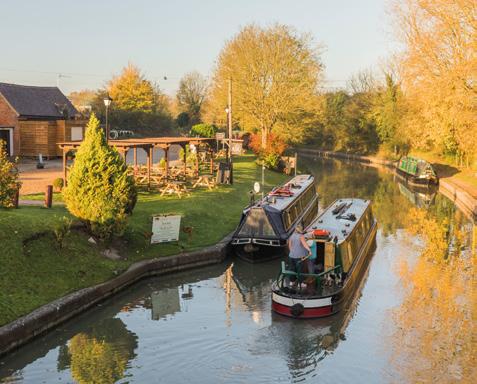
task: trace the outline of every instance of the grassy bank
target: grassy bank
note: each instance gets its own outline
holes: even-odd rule
[[[0,325],[7,323],[46,303],[78,289],[102,282],[122,272],[132,263],[142,259],[159,257],[197,249],[216,243],[234,229],[240,217],[241,210],[247,204],[254,181],[260,180],[261,170],[255,163],[253,156],[244,156],[234,160],[234,186],[221,186],[211,191],[202,189],[193,191],[189,197],[180,199],[173,197],[161,197],[156,193],[140,193],[138,203],[129,221],[129,226],[123,240],[115,245],[125,258],[121,260],[110,260],[101,255],[102,246],[90,243],[87,236],[82,232],[73,230],[66,238],[63,249],[59,249],[51,231],[60,218],[68,215],[66,207],[56,206],[51,209],[36,207],[23,207],[17,210],[0,210]],[[148,245],[151,228],[151,215],[161,213],[173,213],[182,215],[182,226],[191,228],[191,235],[181,231],[179,243]],[[266,171],[266,180],[268,188],[285,180],[285,175]]]

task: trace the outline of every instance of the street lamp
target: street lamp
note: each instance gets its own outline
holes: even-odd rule
[[[110,105],[112,101],[112,99],[108,94],[104,99],[104,104],[106,108],[106,125],[105,130],[107,143],[109,140],[109,135],[108,116],[108,110]]]
[[[228,144],[227,158],[227,162],[231,161],[232,156],[231,153],[231,134],[229,122],[230,122],[230,115],[231,109],[228,107],[226,107],[225,110],[227,118]]]

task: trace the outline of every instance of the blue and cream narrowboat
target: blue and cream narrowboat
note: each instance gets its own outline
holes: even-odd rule
[[[318,215],[318,197],[315,186],[315,178],[311,175],[298,175],[283,185],[276,187],[262,199],[244,209],[240,222],[232,238],[231,245],[239,257],[250,262],[258,262],[281,256],[286,253],[287,240],[299,223],[307,227]]]

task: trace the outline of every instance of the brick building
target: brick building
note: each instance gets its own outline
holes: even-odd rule
[[[47,157],[61,156],[62,152],[58,146],[58,142],[82,140],[84,132],[85,122],[78,119],[79,113],[65,95],[56,87],[39,87],[0,83],[0,139],[6,143],[8,153],[12,156],[37,156],[41,154]]]

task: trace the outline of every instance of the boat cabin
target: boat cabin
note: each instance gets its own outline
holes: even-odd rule
[[[314,184],[314,177],[310,175],[300,175],[295,177],[285,184],[279,187],[275,188],[261,200],[244,210],[241,221],[235,234],[233,244],[241,244],[253,241],[254,243],[273,246],[280,246],[289,236],[294,229],[298,222],[302,221],[308,226],[316,216],[318,209],[318,201]]]
[[[370,201],[361,199],[339,199],[332,204],[306,229],[312,252],[309,263],[300,271],[301,277],[314,285],[320,292],[324,288],[323,283],[326,279],[335,288],[342,285],[352,270],[358,259],[362,257],[370,243],[370,235],[375,229],[376,223],[372,213]],[[282,275],[287,276],[297,276],[296,272],[287,270],[282,262]],[[333,277],[332,282],[329,277]]]
[[[409,181],[420,184],[438,184],[438,178],[436,173],[431,164],[426,161],[422,159],[415,158],[410,156],[403,156],[399,161],[398,165],[397,172],[408,179]]]

